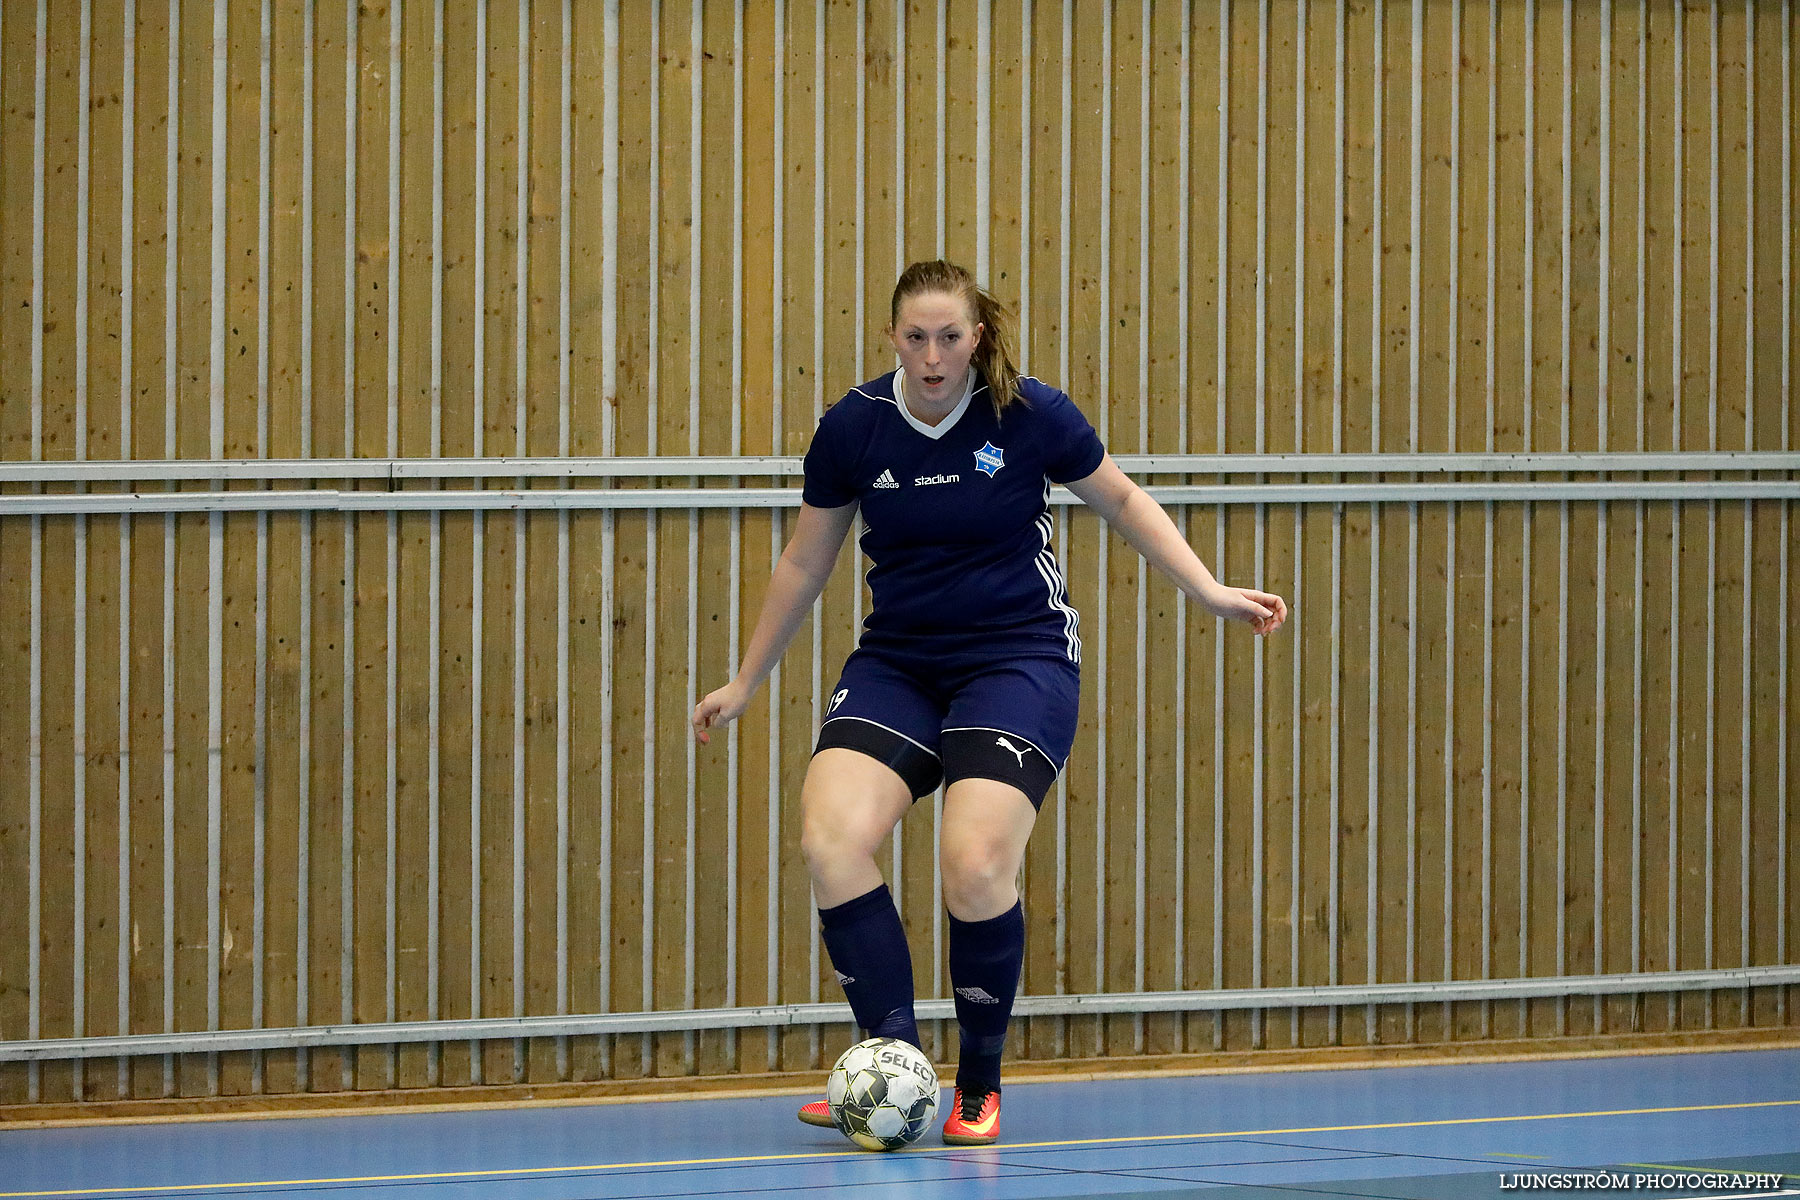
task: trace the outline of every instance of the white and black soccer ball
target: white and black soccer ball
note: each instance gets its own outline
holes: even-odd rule
[[[916,1141],[936,1116],[940,1085],[932,1062],[911,1044],[889,1038],[874,1038],[852,1045],[837,1061],[828,1080],[827,1099],[836,1127],[859,1146],[872,1150],[894,1150]]]

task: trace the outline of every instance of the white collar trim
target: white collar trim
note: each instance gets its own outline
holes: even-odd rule
[[[955,408],[941,421],[934,425],[927,424],[914,415],[907,406],[904,396],[905,373],[903,368],[897,368],[894,373],[894,401],[903,418],[918,432],[934,440],[940,439],[956,425],[970,405],[975,389],[976,371],[971,367],[962,397]]]

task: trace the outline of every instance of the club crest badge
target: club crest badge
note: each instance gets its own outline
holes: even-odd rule
[[[974,453],[977,469],[991,477],[1004,466],[1003,450],[994,446],[991,442],[988,442]]]

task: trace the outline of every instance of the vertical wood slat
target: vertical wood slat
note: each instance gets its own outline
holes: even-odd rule
[[[206,633],[204,735],[206,792],[205,843],[206,1028],[221,1028],[225,986],[224,837],[225,809],[223,752],[224,596],[224,515],[208,517],[204,584]],[[211,245],[207,259],[208,299],[203,308],[207,315],[206,456],[217,458],[225,453],[225,249],[228,239],[227,79],[230,44],[226,12],[215,7],[210,32],[211,82],[208,114],[210,185],[207,220]],[[243,1091],[242,1055],[208,1062],[209,1085],[213,1091]]]
[[[6,456],[803,450],[821,404],[887,362],[877,327],[895,267],[941,247],[1017,299],[1026,367],[1071,389],[1118,449],[1785,447],[1791,444],[1791,22],[1770,6],[1235,6],[1218,13],[974,3],[923,10],[790,4],[769,13],[534,7],[526,17],[436,7],[269,6],[266,56],[260,14],[156,4],[92,22],[16,0],[0,14],[0,263],[34,305],[0,321]],[[6,718],[36,758],[38,830],[13,878],[68,861],[78,886],[41,900],[36,1004],[42,1028],[109,1030],[746,1002],[833,998],[790,832],[814,714],[864,604],[847,554],[810,637],[722,757],[690,747],[677,718],[731,666],[785,529],[744,515],[144,520],[7,522],[5,604],[36,637],[6,663],[42,685]],[[1227,580],[1293,587],[1303,617],[1268,647],[1215,635],[1079,513],[1063,521],[1091,656],[1083,743],[1031,850],[1029,991],[1735,964],[1786,954],[1788,838],[1745,846],[1751,822],[1789,817],[1785,696],[1791,524],[1786,506],[1623,505],[1177,514]],[[839,1032],[445,1052],[269,1055],[131,1065],[133,1094],[344,1086],[336,1062],[367,1086],[815,1065]],[[1760,995],[1692,1005],[1534,1005],[1267,1023],[1251,1017],[1036,1021],[1017,1044],[1031,1055],[1780,1021]],[[943,979],[930,818],[922,807],[891,851],[922,980]],[[5,1087],[104,1095],[111,1072],[9,1070]],[[922,170],[901,134],[921,122],[946,134]],[[1508,726],[1555,695],[1565,716],[1540,734]],[[1460,958],[1455,948],[1497,913],[1519,915]],[[1450,683],[1449,664],[1477,650],[1491,670]],[[1310,842],[1308,812],[1352,830]]]

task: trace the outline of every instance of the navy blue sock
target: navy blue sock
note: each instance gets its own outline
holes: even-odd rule
[[[948,961],[960,1036],[960,1052],[956,1083],[964,1092],[998,1090],[1006,1034],[1020,978],[1025,939],[1022,901],[998,917],[969,923],[949,915]]]
[[[920,1041],[914,1014],[914,987],[912,965],[904,929],[888,887],[884,884],[839,906],[820,909],[821,934],[826,948],[857,1022],[872,1037],[892,1037],[918,1046]]]

